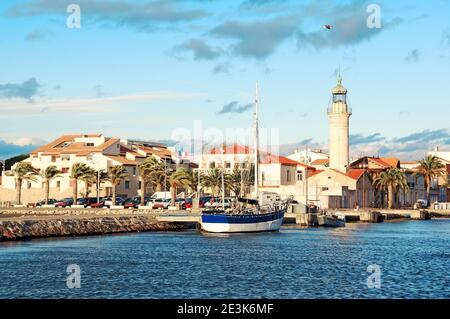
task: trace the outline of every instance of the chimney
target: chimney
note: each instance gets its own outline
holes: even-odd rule
[[[439,146],[436,146],[435,148],[435,152],[439,152]]]

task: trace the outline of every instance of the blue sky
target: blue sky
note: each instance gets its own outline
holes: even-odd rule
[[[229,128],[250,126],[255,81],[260,85],[261,124],[267,128],[279,128],[279,143],[300,145],[307,140],[313,145],[326,147],[328,130],[326,112],[331,88],[336,84],[336,70],[340,68],[353,110],[351,121],[352,153],[390,155],[405,158],[419,157],[433,146],[450,147],[450,105],[448,91],[450,80],[450,3],[444,0],[424,1],[293,1],[259,0],[224,1],[204,0],[129,1],[73,0],[2,0],[0,7],[0,158],[18,153],[17,146],[28,148],[27,144],[39,144],[67,133],[98,132],[125,138],[156,139],[170,139],[175,128],[192,128],[195,120],[202,120],[205,127]],[[66,26],[67,4],[76,3],[81,7],[81,29],[70,29]],[[381,7],[381,29],[370,29],[365,25],[368,14],[366,8],[372,2]],[[335,25],[331,31],[321,27],[327,23]]]

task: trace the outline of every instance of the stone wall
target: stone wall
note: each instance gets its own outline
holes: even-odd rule
[[[130,232],[153,231],[178,231],[183,229],[183,226],[166,223],[157,222],[154,217],[146,216],[112,216],[110,217],[76,217],[49,219],[12,219],[0,221],[0,241],[15,240],[19,240],[35,238],[89,235],[96,235],[114,233]]]

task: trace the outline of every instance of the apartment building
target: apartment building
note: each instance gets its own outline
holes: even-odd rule
[[[40,147],[30,153],[30,157],[25,160],[34,167],[42,170],[53,164],[61,171],[61,176],[51,181],[50,186],[50,198],[58,199],[72,196],[73,182],[70,178],[72,166],[76,163],[84,163],[96,170],[107,172],[108,168],[114,165],[123,165],[129,176],[116,187],[117,194],[121,194],[131,197],[140,195],[140,182],[138,166],[147,156],[154,156],[159,160],[164,160],[171,164],[171,151],[161,144],[156,144],[123,140],[113,137],[107,137],[102,134],[76,134],[62,136],[46,145]],[[28,181],[23,182],[22,202],[26,204],[44,199],[44,190],[42,178],[38,177],[36,182]],[[17,162],[8,173],[3,174],[0,192],[0,201],[15,201],[15,179],[14,172]],[[100,187],[100,196],[110,196],[113,188],[109,182],[101,182]],[[86,186],[84,182],[79,181],[78,189],[80,198],[86,192]],[[90,196],[96,196],[96,186],[91,189]]]

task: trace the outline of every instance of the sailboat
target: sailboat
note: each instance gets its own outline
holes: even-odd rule
[[[201,230],[206,232],[219,233],[261,232],[270,231],[278,231],[281,225],[288,206],[291,199],[281,201],[278,195],[272,193],[260,194],[258,190],[259,139],[258,106],[258,85],[256,84],[254,121],[254,161],[255,179],[254,183],[255,193],[255,199],[239,198],[240,206],[226,212],[224,206],[222,210],[210,211],[203,211],[201,217]],[[222,202],[224,202],[224,194],[222,191]]]

